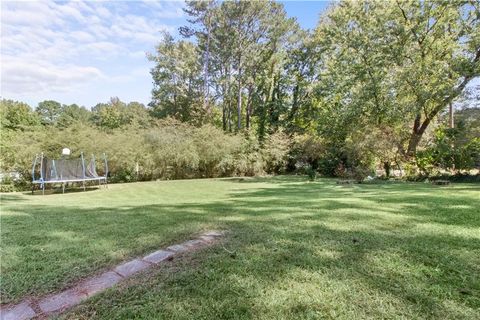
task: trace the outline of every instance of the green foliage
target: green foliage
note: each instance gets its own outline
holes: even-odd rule
[[[302,172],[305,168],[310,167],[315,170],[321,166],[320,163],[327,153],[325,141],[322,139],[313,135],[304,134],[300,135],[294,135],[293,140],[289,156],[289,167],[290,171],[299,170]]]
[[[116,129],[130,125],[145,128],[149,127],[152,120],[149,115],[149,112],[143,104],[136,102],[131,102],[127,104],[123,102],[117,97],[112,97],[108,103],[100,103],[92,108],[92,115],[91,119],[94,124],[100,128],[108,130]]]
[[[59,118],[62,111],[62,106],[59,102],[52,100],[46,100],[41,102],[40,102],[35,110],[35,111],[39,116],[43,125],[56,125],[58,118]]]
[[[99,127],[107,129],[115,129],[125,124],[125,119],[124,115],[125,103],[124,103],[113,97],[109,103],[100,103],[92,108],[92,119],[95,124]]]
[[[91,118],[91,112],[84,107],[81,107],[76,104],[70,105],[62,105],[62,109],[57,122],[57,126],[61,128],[66,128],[75,124],[76,123],[88,124]]]
[[[285,172],[290,145],[290,138],[285,133],[279,132],[269,137],[262,145],[254,134],[240,134],[234,135],[225,133],[220,129],[211,125],[197,127],[169,118],[158,122],[148,128],[142,128],[134,124],[125,125],[120,128],[107,130],[79,122],[62,129],[52,126],[40,126],[34,131],[21,131],[5,130],[1,159],[1,172],[18,172],[24,184],[31,180],[31,166],[34,155],[43,153],[50,158],[58,158],[63,147],[70,147],[73,157],[78,157],[82,151],[87,157],[94,153],[97,157],[97,171],[103,175],[104,169],[101,156],[104,152],[108,158],[110,182],[125,182],[158,179],[171,179],[253,175]]]
[[[7,174],[2,176],[2,180],[0,182],[0,192],[8,193],[9,192],[13,192],[17,191],[17,189],[15,185],[15,181],[11,178],[11,176]]]
[[[2,182],[0,185],[0,192],[5,193],[13,192],[17,191],[17,190],[13,184],[6,184]]]
[[[416,162],[420,170],[425,174],[432,174],[436,170],[440,169],[447,170],[468,170],[480,167],[480,138],[464,139],[466,135],[464,127],[450,129],[441,127],[436,130],[434,139],[432,145],[417,153]]]
[[[310,166],[309,165],[306,169],[306,173],[310,181],[315,181],[315,180],[317,177],[317,171]]]
[[[480,118],[475,90],[466,90],[471,80],[480,75],[480,8],[478,2],[398,1],[339,1],[322,16],[315,31],[302,30],[295,21],[287,16],[282,4],[269,1],[188,1],[185,7],[188,24],[179,29],[184,39],[176,39],[165,32],[150,60],[155,64],[151,71],[153,81],[152,100],[148,108],[137,102],[125,103],[114,97],[89,109],[75,105],[64,105],[52,100],[40,102],[34,113],[27,104],[6,100],[1,101],[2,148],[1,167],[3,171],[17,171],[26,179],[34,153],[43,152],[55,157],[62,147],[69,146],[72,150],[108,154],[111,165],[111,179],[117,181],[246,175],[286,172],[305,172],[309,167],[323,175],[351,176],[360,179],[383,167],[387,175],[391,168],[403,165],[413,174],[445,170],[467,170],[479,166]],[[456,114],[455,130],[442,130],[445,120],[444,111],[452,102],[464,106]]]
[[[287,169],[289,158],[290,151],[293,144],[293,140],[286,132],[278,131],[266,137],[268,138],[263,142],[262,152],[262,156],[265,160],[266,166],[265,170],[269,173],[284,173]]]
[[[204,122],[202,121],[204,111],[201,105],[201,68],[196,45],[190,42],[184,41],[175,42],[171,35],[165,33],[161,42],[157,45],[156,54],[149,57],[149,59],[157,64],[151,71],[154,83],[154,87],[152,91],[152,101],[150,105],[152,108],[152,113],[155,117],[162,118],[170,117],[185,122],[189,122],[198,124]]]
[[[30,107],[25,103],[15,101],[11,100],[2,99],[0,102],[0,114],[1,128],[5,129],[20,130],[25,130],[30,128],[28,127],[34,127],[40,124],[40,120],[36,113],[34,113]]]
[[[367,126],[389,129],[400,154],[405,158],[413,157],[420,142],[437,115],[459,96],[469,82],[480,74],[480,41],[478,37],[480,25],[478,2],[399,1],[395,2],[342,1],[331,9],[321,21],[316,31],[316,44],[323,63],[320,69],[316,97],[324,107],[324,113],[330,116],[324,124],[328,127],[332,126],[336,133],[360,131]]]

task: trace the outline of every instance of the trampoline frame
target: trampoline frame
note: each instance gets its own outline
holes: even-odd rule
[[[43,163],[44,155],[42,152],[40,155],[36,154],[33,162],[32,169],[32,195],[34,192],[35,185],[39,185],[39,188],[41,188],[43,196],[45,193],[45,185],[48,184],[62,183],[62,193],[66,192],[65,191],[65,187],[67,183],[73,183],[82,182],[83,188],[85,192],[86,188],[85,181],[98,181],[98,185],[101,186],[103,180],[104,188],[108,188],[107,178],[108,174],[108,164],[106,155],[103,153],[104,162],[105,170],[105,175],[96,177],[87,177],[85,174],[85,160],[82,152],[80,157],[82,166],[82,172],[83,178],[77,179],[60,179],[44,180],[43,171]],[[35,170],[37,166],[38,160],[40,163],[40,178],[35,180]],[[95,170],[96,172],[96,166],[95,157],[92,153],[92,158]],[[57,159],[52,159],[53,165]],[[55,173],[57,168],[54,165]]]

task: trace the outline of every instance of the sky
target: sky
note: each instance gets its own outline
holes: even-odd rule
[[[1,1],[1,81],[0,94],[2,98],[23,101],[34,107],[42,100],[55,100],[65,104],[79,104],[89,108],[100,102],[107,102],[110,98],[115,96],[126,102],[137,101],[146,104],[150,103],[152,80],[149,72],[154,63],[147,61],[146,53],[153,53],[162,31],[168,31],[176,36],[179,27],[186,24],[186,18],[182,10],[184,1]],[[315,28],[319,15],[330,5],[328,1],[282,1],[289,16],[296,17],[302,28]]]

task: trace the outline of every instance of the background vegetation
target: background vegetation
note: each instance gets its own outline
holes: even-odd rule
[[[51,101],[40,102],[34,110],[25,103],[3,99],[0,107],[2,131],[1,171],[20,173],[20,183],[30,180],[30,168],[33,156],[41,151],[54,158],[64,146],[70,147],[75,155],[80,152],[108,154],[112,181],[121,181],[258,174],[300,171],[315,176],[317,172],[324,175],[363,178],[380,168],[387,177],[395,170],[414,175],[454,173],[480,167],[480,113],[478,107],[478,89],[468,85],[480,75],[480,4],[473,1],[415,1],[343,1],[336,3],[321,17],[315,30],[303,30],[294,19],[288,18],[282,5],[276,2],[218,1],[187,2],[185,11],[189,17],[189,24],[180,28],[180,39],[164,34],[150,60],[156,64],[151,71],[154,84],[151,103],[147,106],[137,102],[126,103],[115,98],[88,108]],[[8,177],[4,178],[3,191],[8,189]],[[453,103],[458,110],[453,118]]]

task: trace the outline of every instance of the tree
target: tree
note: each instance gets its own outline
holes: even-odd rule
[[[319,97],[328,104],[337,104],[349,120],[358,123],[367,122],[395,129],[399,151],[407,160],[414,157],[418,146],[426,130],[439,113],[460,95],[470,81],[480,74],[480,54],[479,3],[474,1],[451,2],[424,1],[370,2],[365,1],[357,2],[343,1],[332,9],[319,25],[316,31],[317,43],[325,61],[325,65],[320,75],[324,82],[320,87],[325,90],[331,82],[332,91],[320,90]]]
[[[5,129],[18,130],[24,130],[30,127],[35,126],[40,124],[40,120],[37,114],[33,112],[31,108],[28,104],[21,102],[10,100],[2,99],[0,102],[0,112],[1,128]]]
[[[282,5],[274,2],[260,1],[231,1],[218,3],[214,1],[202,1],[198,2],[188,2],[185,11],[190,17],[191,26],[183,26],[180,30],[184,37],[195,36],[198,44],[197,48],[204,66],[204,84],[214,89],[212,100],[218,101],[222,109],[222,125],[225,130],[232,131],[232,123],[236,120],[237,131],[243,127],[250,128],[256,109],[264,105],[269,104],[265,109],[265,115],[271,116],[273,120],[278,121],[279,115],[270,100],[274,100],[287,92],[281,91],[281,85],[284,75],[281,70],[286,59],[285,48],[292,29],[299,28],[294,24],[292,19],[288,19]],[[270,74],[264,74],[266,69],[270,70]],[[257,115],[262,116],[261,110]]]
[[[149,127],[152,119],[150,116],[149,111],[142,103],[136,102],[135,101],[127,104],[125,110],[124,122],[128,123],[128,124],[140,127],[145,128]]]
[[[57,126],[63,128],[69,127],[75,123],[79,123],[86,124],[90,121],[91,116],[91,112],[84,107],[81,107],[76,104],[72,104],[70,105],[63,105],[57,122]]]
[[[45,125],[56,125],[58,119],[62,111],[62,106],[59,102],[52,100],[46,100],[39,103],[35,111],[40,116],[41,120],[41,122]]]
[[[198,24],[199,28],[195,29],[194,27],[188,26],[180,27],[180,32],[182,36],[188,38],[194,35],[196,36],[198,43],[198,47],[199,51],[203,52],[202,56],[203,70],[203,81],[202,85],[203,101],[203,108],[208,112],[210,112],[209,99],[209,84],[210,62],[210,50],[212,34],[212,30],[215,17],[215,12],[214,7],[216,6],[216,2],[211,0],[205,1],[186,1],[186,8],[183,9],[186,14],[191,18],[186,20],[194,26]]]
[[[111,98],[109,103],[100,103],[92,108],[92,119],[93,123],[102,128],[107,129],[115,129],[120,127],[126,123],[124,115],[126,106],[124,102],[120,101],[118,97]]]
[[[185,122],[202,123],[205,113],[202,107],[201,65],[198,58],[196,45],[190,42],[184,41],[175,42],[172,36],[165,32],[162,40],[157,47],[156,54],[149,57],[149,59],[157,64],[151,71],[154,83],[154,87],[152,91],[152,102],[150,103],[153,115],[160,118],[171,117]]]

